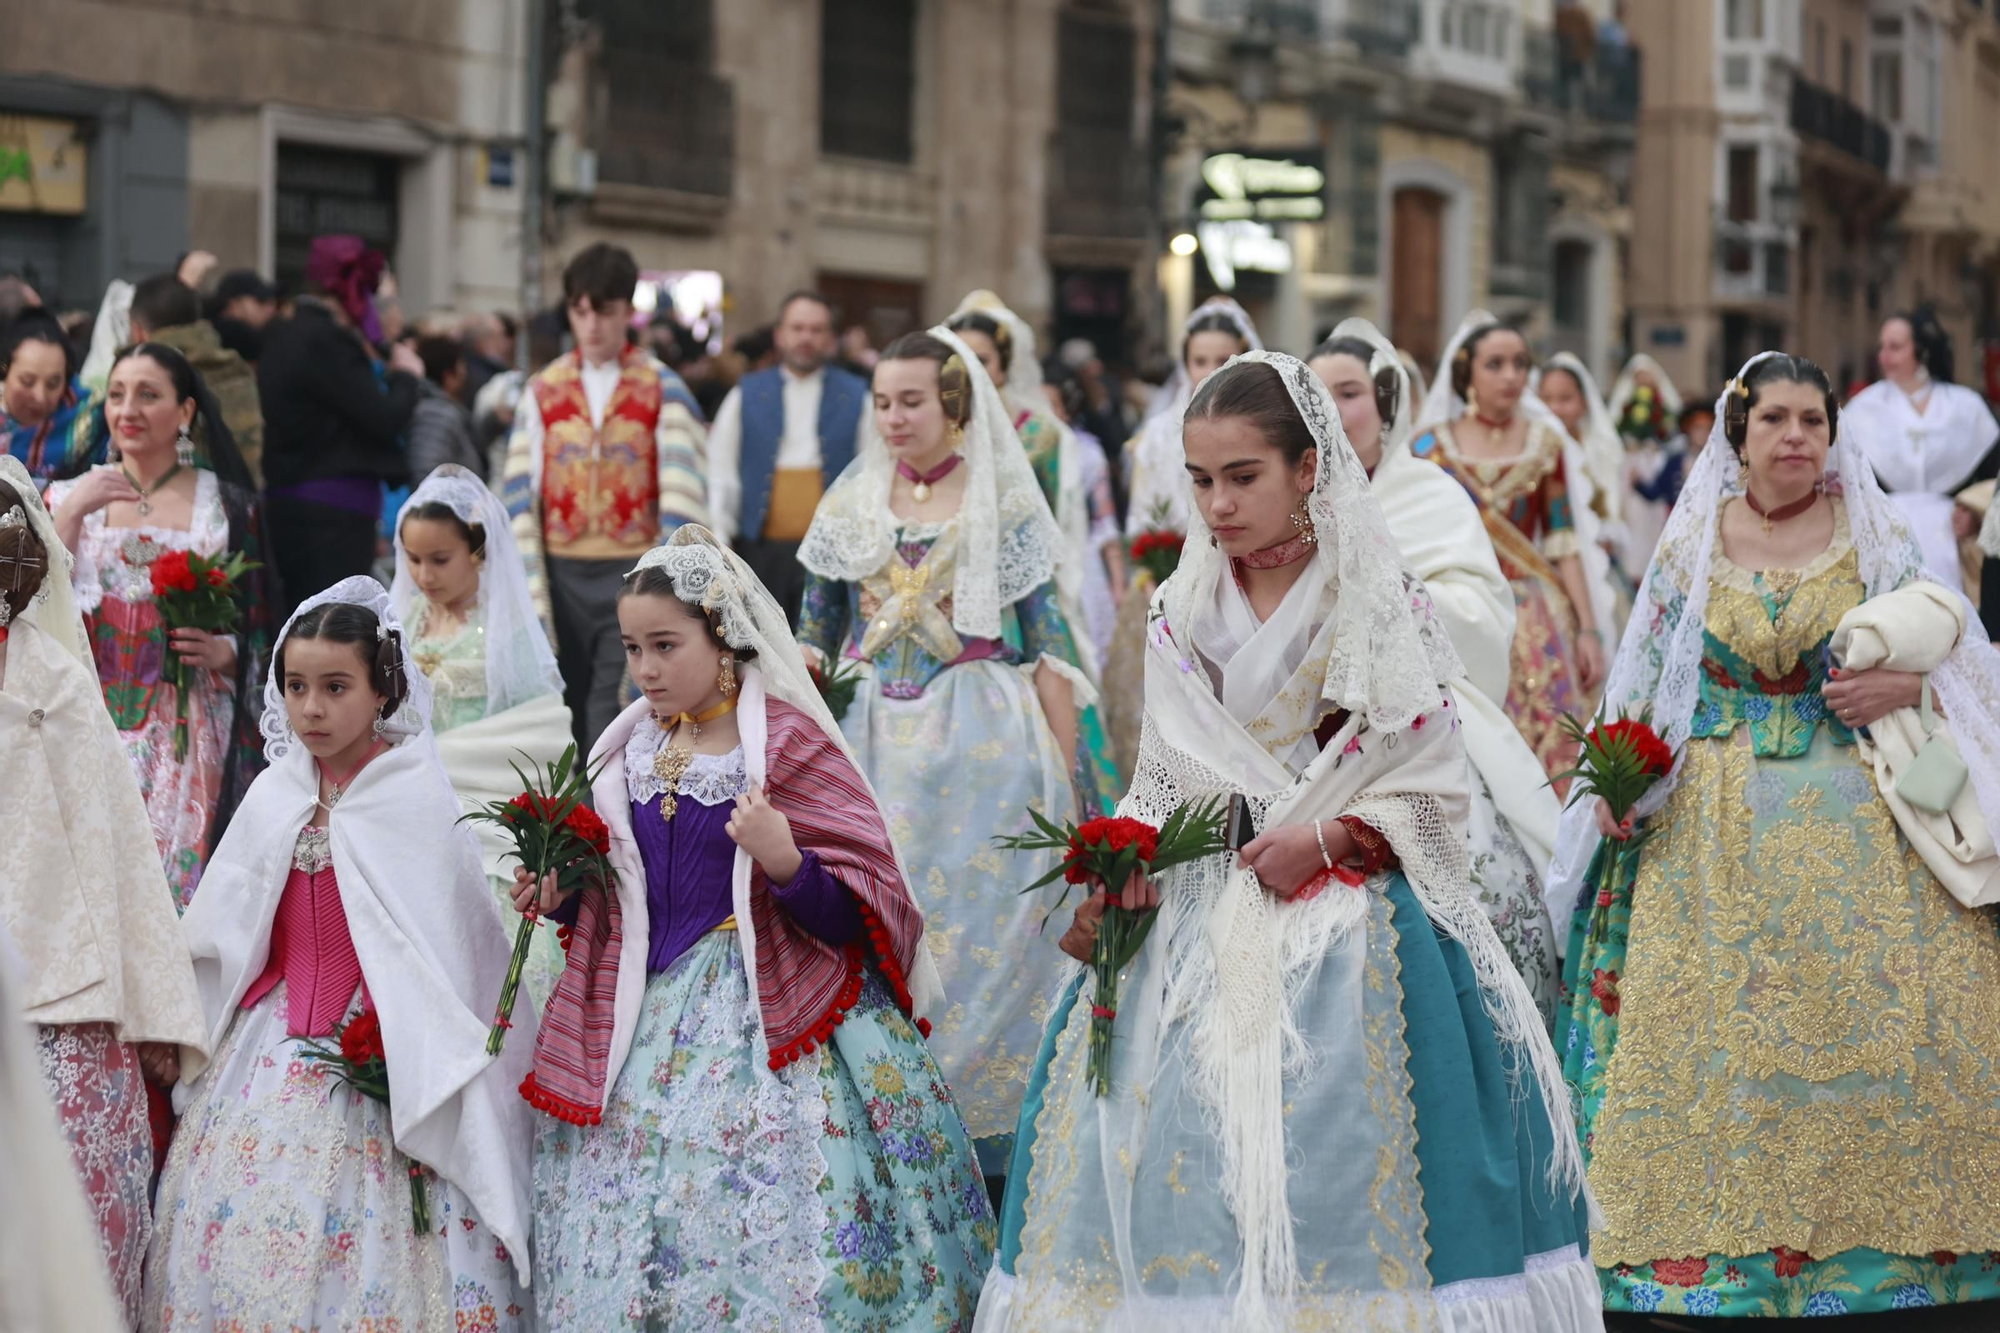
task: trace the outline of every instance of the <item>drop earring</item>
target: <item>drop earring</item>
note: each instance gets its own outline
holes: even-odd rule
[[[1317,532],[1309,510],[1306,498],[1302,495],[1298,506],[1290,515],[1297,536],[1309,545],[1317,545]]]
[[[176,443],[176,458],[178,465],[184,468],[193,466],[195,459],[194,445],[188,424],[182,423],[178,433]]]
[[[733,656],[723,655],[720,660],[717,682],[718,689],[725,699],[732,697],[737,692],[738,684],[734,668]]]
[[[378,715],[372,725],[373,738],[379,741],[386,726],[386,719]]]

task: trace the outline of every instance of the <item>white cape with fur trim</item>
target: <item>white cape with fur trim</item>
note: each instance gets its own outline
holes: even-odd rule
[[[1966,908],[2000,903],[2000,856],[1969,780],[1947,812],[1937,813],[1914,807],[1897,792],[1896,784],[1933,740],[1956,749],[1948,727],[1938,719],[1935,738],[1925,730],[1919,709],[1906,707],[1893,711],[1857,735],[1857,750],[1874,768],[1880,793],[1908,841],[1947,890]],[[1929,673],[1957,647],[1968,623],[1965,600],[1941,585],[1921,579],[1863,602],[1842,616],[1832,646],[1850,671],[1877,669]]]
[[[536,1021],[528,1006],[519,1007],[501,1056],[486,1054],[489,1024],[509,960],[510,944],[469,830],[457,824],[459,805],[426,735],[391,746],[364,767],[326,820],[342,905],[367,987],[381,1021],[392,1090],[391,1113],[396,1148],[457,1187],[509,1251],[523,1284],[529,1281],[531,1114],[517,1089],[531,1067]],[[219,1045],[268,957],[272,929],[300,829],[316,814],[317,774],[312,756],[296,746],[255,780],[205,872],[200,892],[182,921],[212,1042]],[[179,1110],[190,1088],[185,1081],[175,1093]]]

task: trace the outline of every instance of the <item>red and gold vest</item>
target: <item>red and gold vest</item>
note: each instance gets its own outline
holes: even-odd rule
[[[608,402],[601,427],[594,428],[582,380],[580,353],[566,353],[535,378],[533,389],[544,428],[540,487],[546,554],[570,559],[611,559],[633,557],[657,544],[659,533],[659,481],[655,434],[662,403],[662,381],[646,353],[628,346],[621,356],[621,377]]]

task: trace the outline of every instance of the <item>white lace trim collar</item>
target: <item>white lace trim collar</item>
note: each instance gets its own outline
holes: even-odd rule
[[[740,745],[725,755],[695,755],[676,785],[676,795],[690,798],[703,805],[712,807],[733,801],[748,789],[747,767]],[[667,783],[655,772],[654,759],[665,744],[667,734],[651,716],[640,719],[625,747],[625,768],[629,798],[640,804],[649,803],[667,790]]]

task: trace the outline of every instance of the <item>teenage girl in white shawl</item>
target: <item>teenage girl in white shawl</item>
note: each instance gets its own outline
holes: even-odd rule
[[[1596,537],[1581,552],[1594,595],[1599,622],[1614,640],[1623,627],[1637,579],[1628,566],[1625,513],[1633,496],[1624,479],[1624,446],[1588,368],[1572,352],[1557,352],[1539,370],[1531,396],[1554,416],[1577,447],[1570,472],[1581,482],[1574,502],[1596,522]]]
[[[20,1007],[0,1009],[0,1022],[29,1021],[46,1096],[53,1099],[68,1150],[58,1159],[66,1186],[81,1187],[97,1242],[128,1325],[136,1320],[144,1256],[151,1234],[152,1139],[144,1072],[201,1068],[209,1048],[190,961],[135,779],[103,699],[71,587],[68,559],[25,468],[12,457],[0,457],[0,752],[6,756],[0,792],[0,929],[33,944],[20,973]],[[42,1321],[7,1322],[9,1292],[0,1289],[0,1327],[42,1328]],[[17,1177],[2,1171],[11,1198]]]
[[[1338,326],[1309,362],[1329,391],[1402,556],[1425,585],[1466,671],[1451,683],[1473,776],[1468,830],[1472,888],[1544,1015],[1553,1023],[1560,978],[1557,951],[1542,893],[1561,809],[1535,757],[1503,710],[1515,616],[1514,600],[1472,499],[1441,470],[1413,457],[1409,450],[1412,410],[1411,387],[1392,346],[1370,322],[1354,318]]]
[[[517,766],[530,773],[559,758],[573,737],[557,663],[535,609],[504,507],[491,490],[468,469],[449,463],[434,470],[411,495],[398,518],[391,608],[408,632],[410,655],[432,686],[431,724],[440,758],[465,810],[518,794]],[[524,977],[537,1011],[563,969],[563,954],[552,930],[541,930]],[[508,841],[496,824],[476,824],[485,869],[505,907],[513,868]]]
[[[488,1026],[512,949],[429,732],[430,686],[411,661],[384,588],[366,577],[346,579],[296,610],[276,645],[262,723],[271,765],[255,782],[210,864],[201,893],[182,921],[215,1054],[207,1071],[176,1089],[180,1122],[159,1188],[157,1232],[147,1261],[144,1326],[149,1330],[394,1325],[409,1332],[523,1328],[529,1253],[529,1109],[516,1090],[530,1068],[536,1019],[524,1003],[501,1056],[487,1055]],[[392,1097],[388,1107],[350,1089],[301,1052],[366,1010],[379,1018]],[[420,1168],[432,1220],[428,1233],[412,1230],[411,1188]]]
[[[1244,794],[1259,835],[1244,845],[1125,888],[1127,905],[1158,902],[1161,914],[1122,983],[1109,1093],[1100,1099],[1085,1064],[1095,996],[1086,976],[1052,1017],[1025,1108],[1002,1226],[1002,1252],[979,1313],[982,1330],[1239,1330],[1378,1327],[1549,1333],[1601,1328],[1567,1094],[1531,998],[1468,889],[1464,836],[1468,770],[1449,685],[1462,671],[1428,594],[1403,562],[1323,385],[1299,360],[1256,352],[1228,364],[1194,394],[1184,432],[1197,509],[1184,561],[1161,591],[1146,664],[1147,733],[1136,782],[1120,813],[1159,824],[1177,804]],[[1063,948],[1087,956],[1104,896],[1080,910]]]

